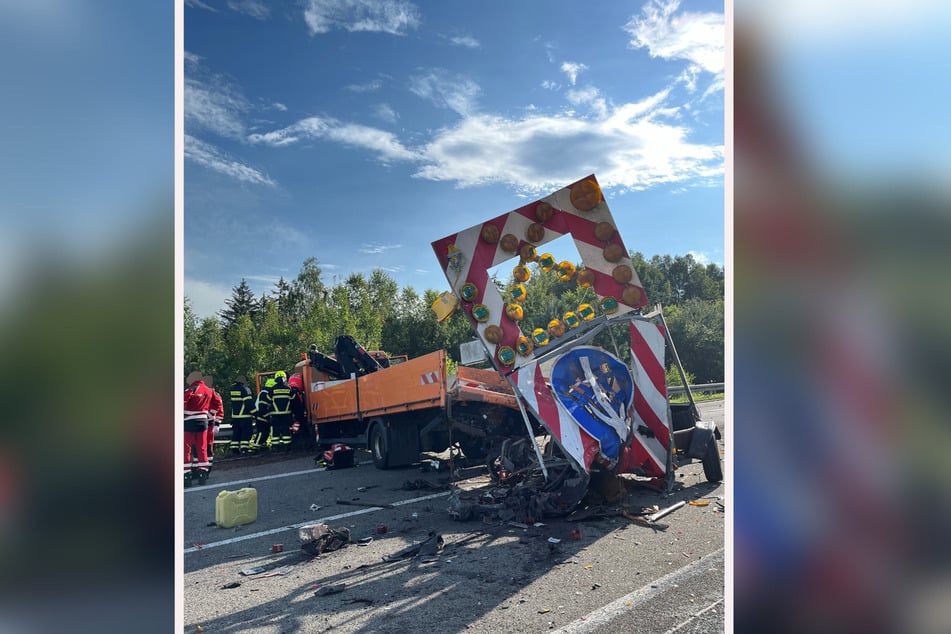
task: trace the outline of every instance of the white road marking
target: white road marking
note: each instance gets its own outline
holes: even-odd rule
[[[694,614],[691,618],[684,621],[677,625],[673,628],[669,629],[665,634],[672,634],[681,628],[689,624],[697,617],[698,617],[722,603],[723,603],[723,599],[719,599],[702,610]]]
[[[592,632],[607,624],[621,613],[632,610],[658,595],[668,590],[685,577],[689,577],[702,569],[713,566],[723,568],[724,549],[721,548],[649,584],[602,607],[587,615],[584,621],[577,620],[553,632],[565,634],[576,634]]]
[[[299,475],[317,472],[327,471],[326,467],[319,467],[302,471],[291,472],[238,480],[217,484],[207,484],[203,486],[186,488],[184,489],[185,493],[206,490],[216,488],[225,488],[233,486],[238,486],[249,483]],[[372,464],[372,460],[357,463],[362,466]]]
[[[317,523],[323,523],[383,510],[383,507],[368,507],[363,509],[307,521],[295,524],[233,538],[184,549],[185,554],[247,540],[274,534],[290,530],[295,530],[307,525]],[[449,495],[448,491],[391,503],[394,506],[401,506]]]

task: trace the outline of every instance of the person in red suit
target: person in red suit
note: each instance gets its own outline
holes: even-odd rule
[[[209,467],[206,436],[209,424],[209,417],[213,396],[213,390],[204,383],[202,372],[194,371],[187,376],[184,394],[184,461],[185,487],[191,486],[195,482],[202,484],[207,480]],[[192,456],[193,450],[196,455],[196,461],[192,463]]]

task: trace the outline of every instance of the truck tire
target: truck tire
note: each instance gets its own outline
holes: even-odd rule
[[[369,439],[369,447],[375,467],[382,470],[388,469],[389,465],[389,458],[386,445],[385,431],[382,424],[375,424],[371,429]]]
[[[715,439],[711,437],[708,444],[707,451],[702,459],[703,471],[708,482],[721,482],[723,478],[722,467],[718,447]]]

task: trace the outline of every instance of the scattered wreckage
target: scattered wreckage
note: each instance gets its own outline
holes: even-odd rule
[[[441,320],[460,309],[471,325],[489,363],[512,388],[525,429],[521,435],[495,439],[487,449],[490,475],[500,486],[476,500],[456,489],[450,497],[450,515],[461,520],[492,513],[502,520],[528,520],[571,513],[588,492],[593,477],[626,474],[643,477],[660,492],[669,493],[674,486],[674,471],[683,464],[700,459],[709,482],[723,480],[715,423],[702,421],[688,388],[688,404],[671,407],[666,394],[665,354],[669,353],[686,384],[685,375],[659,306],[643,314],[649,302],[595,176],[590,175],[541,199],[433,242],[432,247],[452,290],[442,294],[433,308]],[[586,295],[577,308],[562,315],[549,315],[548,327],[522,332],[528,263],[536,263],[538,271],[557,275],[562,280],[575,280]],[[562,236],[571,236],[583,262],[581,267],[539,251],[542,246]],[[489,270],[515,260],[511,284],[501,292]],[[602,332],[608,332],[615,348],[613,354],[592,342]],[[629,350],[630,365],[622,361],[621,345]]]

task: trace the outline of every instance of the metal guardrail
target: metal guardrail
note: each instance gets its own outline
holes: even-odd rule
[[[693,385],[689,386],[691,392],[712,393],[724,392],[726,384],[722,383],[713,383]],[[668,395],[677,393],[681,393],[685,391],[683,386],[678,385],[676,386],[667,386]]]

